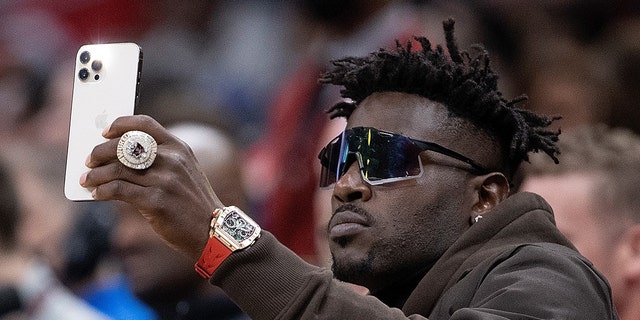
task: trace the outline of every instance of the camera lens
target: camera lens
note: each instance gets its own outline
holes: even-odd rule
[[[89,77],[89,72],[87,68],[82,68],[78,73],[78,77],[82,80],[84,81],[85,80]]]
[[[79,59],[82,64],[85,64],[89,62],[90,60],[90,53],[87,51],[83,51],[80,55]]]
[[[91,65],[91,67],[94,71],[98,71],[101,70],[102,66],[102,62],[99,60],[94,60]]]

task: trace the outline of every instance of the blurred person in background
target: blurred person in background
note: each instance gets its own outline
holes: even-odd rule
[[[162,320],[170,320],[187,319],[191,320],[206,319],[234,320],[249,319],[227,296],[220,288],[214,287],[203,281],[193,270],[193,261],[186,256],[173,250],[153,230],[144,218],[131,206],[125,203],[117,203],[120,212],[117,230],[113,240],[116,251],[120,256],[134,292],[138,297],[152,307]],[[196,122],[180,122],[172,125],[168,128],[170,132],[189,144],[201,167],[210,181],[215,181],[215,190],[221,198],[232,203],[246,204],[246,196],[241,183],[238,151],[229,135],[223,131],[210,125]]]
[[[27,121],[34,112],[37,107],[41,106],[42,88],[45,81],[42,74],[38,74],[34,68],[25,62],[15,57],[13,53],[0,38],[0,140],[0,144],[11,141],[15,134],[23,122]]]
[[[522,179],[521,191],[534,192],[544,197],[552,207],[557,226],[586,258],[590,260],[605,276],[611,285],[614,302],[621,320],[640,319],[640,196],[640,137],[628,129],[608,127],[604,124],[578,127],[563,131],[559,143],[560,153],[559,157],[560,163],[556,164],[536,155],[531,158],[531,164],[523,164],[521,171]]]
[[[225,113],[226,121],[233,124],[233,137],[244,145],[254,142],[263,132],[265,119],[268,115],[267,105],[271,94],[283,75],[290,67],[294,49],[289,44],[291,38],[293,17],[291,1],[261,1],[197,0],[191,1],[169,0],[158,0],[144,13],[153,22],[138,41],[145,53],[145,64],[143,78],[149,76],[160,79],[176,79],[205,102],[206,108],[213,112]]]
[[[154,320],[158,318],[153,310],[134,296],[127,275],[122,272],[122,262],[113,254],[111,245],[117,218],[117,209],[114,202],[86,202],[78,205],[69,231],[64,240],[65,254],[65,264],[60,277],[65,285],[72,289],[72,291],[96,309],[106,314],[115,320]]]
[[[15,169],[10,160],[3,158],[0,164],[0,219],[0,286],[0,319],[32,319],[57,320],[61,319],[94,320],[107,320],[111,318],[95,309],[78,297],[58,279],[54,265],[50,264],[50,256],[43,255],[41,251],[36,249],[31,242],[25,241],[27,233],[30,235],[41,236],[36,233],[42,232],[45,237],[52,236],[48,241],[56,241],[55,234],[46,232],[50,212],[42,210],[40,218],[28,217],[30,206],[21,201],[23,189],[19,180],[23,179]],[[50,203],[43,201],[39,205],[46,208]],[[16,150],[4,148],[4,152]],[[50,193],[50,190],[40,190],[45,193]],[[27,223],[37,223],[31,227]]]
[[[123,269],[135,295],[154,309],[159,318],[164,320],[191,319],[247,319],[246,315],[218,288],[212,287],[202,282],[200,277],[193,273],[193,262],[186,256],[171,249],[153,230],[134,208],[124,202],[117,202],[118,221],[112,242],[115,253],[123,265]],[[241,151],[233,134],[233,121],[228,119],[222,108],[208,107],[208,101],[197,92],[192,91],[189,85],[180,81],[180,76],[168,77],[152,73],[143,84],[140,91],[140,102],[136,109],[136,113],[150,115],[167,126],[174,135],[188,143],[198,160],[200,168],[204,171],[210,181],[216,181],[215,189],[222,197],[231,201],[247,205],[247,196],[242,183],[242,168]]]
[[[480,0],[467,3],[480,21],[476,32],[482,34],[487,47],[493,52],[499,53],[506,75],[516,92],[526,92],[531,99],[526,108],[538,112],[553,115],[562,115],[562,119],[554,124],[554,128],[567,128],[598,123],[605,123],[611,126],[623,126],[639,132],[640,114],[636,106],[638,78],[637,67],[640,55],[640,20],[640,6],[637,1],[622,0],[610,1],[506,1]]]
[[[609,96],[609,103],[607,104],[611,109],[605,122],[614,127],[623,127],[631,129],[634,133],[640,135],[640,109],[637,102],[640,101],[640,76],[640,16],[635,16],[628,19],[622,19],[617,21],[608,28],[606,33],[603,37],[602,50],[608,53],[611,73],[615,75],[614,81],[609,84],[612,92]],[[640,11],[640,3],[638,6],[638,11]]]

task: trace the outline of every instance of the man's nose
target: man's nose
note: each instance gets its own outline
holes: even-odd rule
[[[342,202],[350,202],[358,200],[366,201],[370,199],[371,195],[371,185],[362,178],[361,172],[357,161],[354,161],[344,175],[337,180],[334,186],[333,193],[333,197]]]

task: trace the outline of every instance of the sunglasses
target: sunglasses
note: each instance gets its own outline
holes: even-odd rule
[[[491,171],[474,161],[454,151],[434,143],[413,139],[405,136],[368,127],[358,127],[346,130],[323,148],[318,157],[322,166],[320,180],[320,188],[328,188],[344,175],[353,162],[357,160],[363,179],[371,185],[376,185],[420,177],[423,172],[422,162],[419,156],[421,152],[428,150],[442,154],[469,164],[475,174],[485,174]]]

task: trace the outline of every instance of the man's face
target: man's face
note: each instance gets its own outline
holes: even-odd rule
[[[328,231],[335,275],[339,279],[365,286],[374,292],[424,274],[452,243],[469,227],[473,190],[468,183],[471,175],[460,161],[428,151],[421,153],[424,174],[418,178],[372,186],[362,179],[357,162],[352,164],[349,169],[334,186],[332,201],[333,214],[329,222]],[[363,100],[350,117],[346,128],[371,127],[400,134],[416,139],[433,142],[471,157],[469,143],[449,130],[442,130],[442,124],[447,122],[447,110],[441,105],[419,96],[400,93],[387,92],[374,94]]]

